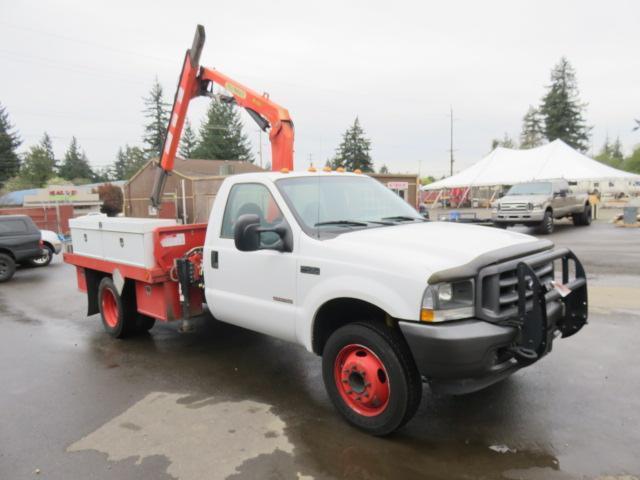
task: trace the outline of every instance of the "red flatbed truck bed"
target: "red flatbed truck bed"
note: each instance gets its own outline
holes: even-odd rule
[[[200,270],[194,272],[194,280],[201,280],[201,255],[198,250],[204,245],[207,224],[193,224],[157,227],[152,232],[153,264],[150,268],[118,261],[108,256],[101,258],[80,253],[68,252],[64,253],[64,261],[76,267],[77,283],[80,291],[87,293],[89,301],[88,314],[98,313],[102,306],[98,304],[98,292],[100,281],[105,278],[121,277],[136,297],[128,300],[134,302],[138,313],[164,322],[176,320],[186,317],[182,307],[185,301],[181,297],[181,289],[176,273],[176,260],[190,256],[194,266]],[[202,313],[204,300],[203,291],[196,282],[188,288],[188,317]],[[119,240],[115,238],[103,239],[104,242]],[[106,218],[100,225],[109,223]],[[122,295],[124,288],[118,293]]]

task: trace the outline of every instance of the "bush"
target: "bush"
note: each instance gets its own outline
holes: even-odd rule
[[[122,190],[118,186],[108,183],[99,186],[97,190],[102,204],[100,211],[110,217],[113,217],[122,212],[123,206],[123,195]]]

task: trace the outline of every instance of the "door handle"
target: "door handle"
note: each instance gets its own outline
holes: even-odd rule
[[[211,251],[211,267],[215,269],[218,269],[219,264],[218,261],[218,251]]]

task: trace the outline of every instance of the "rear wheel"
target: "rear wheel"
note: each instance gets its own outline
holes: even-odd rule
[[[329,338],[323,352],[323,377],[326,389],[334,405],[349,423],[373,435],[387,435],[399,428],[411,419],[419,405],[422,393],[422,382],[409,350],[399,333],[382,325],[366,323],[352,323],[338,329]]]
[[[44,254],[40,257],[29,260],[29,265],[36,267],[41,267],[49,265],[51,263],[53,256],[53,251],[50,247],[45,245],[43,249]]]
[[[123,290],[123,295],[119,294],[113,280],[109,277],[104,277],[100,283],[98,293],[98,301],[102,321],[105,331],[115,338],[123,338],[135,331],[137,319],[137,312],[135,306],[135,302],[131,302],[127,291],[127,285]]]
[[[540,224],[538,229],[541,234],[551,234],[554,229],[554,221],[552,212],[548,209],[544,214],[543,220]]]
[[[572,215],[572,219],[575,226],[587,226],[591,224],[592,218],[592,209],[590,204],[587,204],[581,213]]]
[[[9,254],[0,253],[0,282],[4,282],[10,280],[13,276],[15,272],[16,268],[16,264],[13,258]]]

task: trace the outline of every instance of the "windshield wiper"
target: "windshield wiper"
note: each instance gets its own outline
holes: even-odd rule
[[[384,217],[380,220],[402,221],[416,221],[414,220],[426,221],[426,219],[421,218],[417,217],[403,216],[391,216],[389,217]]]
[[[358,226],[361,226],[366,227],[367,223],[357,221],[349,220],[336,220],[332,221],[325,221],[314,224],[314,227],[320,226],[331,225]]]

